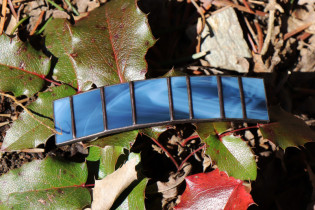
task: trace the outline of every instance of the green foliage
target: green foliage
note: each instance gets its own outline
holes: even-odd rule
[[[16,96],[26,95],[27,96],[32,96],[43,88],[45,84],[45,80],[39,76],[45,77],[49,73],[50,67],[50,59],[41,52],[34,49],[32,47],[28,42],[23,42],[16,37],[14,38],[10,38],[5,35],[1,35],[0,38],[0,91],[5,92],[12,92]]]
[[[231,135],[221,137],[218,135],[228,128],[228,123],[197,123],[197,132],[202,140],[206,143],[207,147],[206,152],[217,165],[220,170],[227,172],[229,176],[232,176],[238,179],[247,180],[255,180],[257,175],[257,168],[255,159],[249,146],[239,137]]]
[[[142,13],[136,5],[134,0],[126,1],[113,1],[109,2],[104,6],[96,9],[90,13],[88,17],[78,21],[73,27],[67,20],[56,19],[51,22],[45,31],[46,39],[46,46],[51,53],[58,58],[58,62],[54,70],[54,77],[58,80],[69,84],[77,88],[81,91],[90,89],[92,83],[98,86],[110,85],[132,80],[144,79],[147,67],[144,57],[149,47],[154,44],[154,40],[146,20],[146,15]]]
[[[58,160],[49,157],[43,160],[35,160],[30,163],[23,165],[21,168],[12,170],[8,173],[0,177],[0,199],[1,207],[7,209],[69,209],[82,208],[90,204],[91,198],[89,191],[82,186],[87,180],[88,171],[85,163],[73,163],[73,162]]]
[[[308,142],[315,141],[315,132],[308,126],[307,126],[303,120],[297,118],[291,114],[285,111],[278,106],[270,108],[269,112],[270,112],[271,119],[274,123],[264,125],[260,125],[259,127],[264,138],[268,139],[272,141],[283,149],[285,150],[288,147],[296,147],[301,146]]]

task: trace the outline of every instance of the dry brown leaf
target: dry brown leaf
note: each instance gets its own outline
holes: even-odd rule
[[[133,181],[137,180],[137,172],[135,168],[139,161],[138,157],[133,159],[129,160],[120,168],[114,172],[103,179],[95,181],[95,186],[93,192],[93,201],[91,206],[92,210],[101,210],[110,209],[114,202],[119,196]]]

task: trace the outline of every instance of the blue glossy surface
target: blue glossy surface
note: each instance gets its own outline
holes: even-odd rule
[[[136,107],[136,118],[137,124],[151,123],[155,122],[170,121],[169,108],[168,91],[167,86],[167,82],[165,78],[160,79],[148,80],[134,82],[135,103]]]
[[[212,76],[208,77],[190,77],[191,90],[192,96],[193,114],[195,119],[203,119],[220,118],[220,109],[219,102],[217,85],[217,81],[216,77]]]
[[[225,116],[227,118],[243,118],[242,106],[241,102],[238,78],[234,77],[221,77],[222,85],[223,102],[224,106]]]
[[[124,83],[118,85],[108,86],[104,88],[105,96],[106,109],[107,119],[107,123],[108,129],[120,128],[133,125],[132,124],[132,118],[131,103],[129,85],[128,83]]]
[[[100,89],[95,90],[73,96],[74,119],[75,120],[76,136],[81,137],[93,134],[100,132],[104,130],[103,117],[101,97]]]
[[[54,101],[54,110],[55,124],[55,128],[57,131],[62,133],[62,135],[60,135],[56,134],[56,143],[59,144],[72,139],[72,133],[71,120],[70,101],[69,96],[68,98],[64,98]]]
[[[172,77],[171,80],[171,85],[172,95],[174,114],[174,119],[176,120],[185,119],[189,119],[189,110],[188,95],[187,88],[186,77]]]
[[[268,120],[268,113],[267,109],[265,92],[263,80],[262,79],[252,78],[242,78],[243,87],[245,100],[246,110],[248,120],[249,119]]]

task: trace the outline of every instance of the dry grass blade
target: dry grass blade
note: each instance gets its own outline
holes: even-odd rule
[[[7,4],[7,0],[3,0],[2,3],[2,10],[1,14],[0,29],[0,35],[2,35],[4,27],[6,16],[6,10]]]

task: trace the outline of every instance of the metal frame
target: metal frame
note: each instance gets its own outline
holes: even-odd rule
[[[105,95],[105,91],[104,87],[99,87],[101,95],[102,103],[103,120],[104,124],[104,130],[101,132],[86,136],[77,138],[76,135],[74,114],[73,103],[73,97],[69,96],[70,102],[71,118],[73,139],[56,145],[60,146],[80,141],[92,140],[98,137],[105,136],[121,132],[129,131],[141,128],[158,126],[168,124],[196,123],[199,122],[232,121],[236,122],[259,123],[268,123],[270,120],[255,120],[247,118],[245,101],[242,81],[242,77],[236,76],[238,79],[240,94],[241,102],[242,106],[243,118],[226,118],[225,116],[224,105],[221,76],[216,76],[220,109],[220,114],[221,118],[201,119],[193,119],[193,112],[192,97],[190,81],[190,77],[186,75],[187,91],[188,95],[189,111],[189,119],[177,120],[174,119],[174,110],[172,94],[171,83],[170,77],[166,78],[167,82],[169,105],[170,121],[157,122],[151,123],[141,124],[137,124],[135,102],[134,85],[133,81],[129,82],[130,96],[131,101],[132,117],[133,125],[127,127],[112,129],[108,130],[107,122],[106,109]],[[264,84],[265,98],[266,96],[266,104],[268,104],[266,94],[266,89]],[[226,77],[235,77],[233,76],[223,76]],[[202,75],[197,77],[203,77]],[[268,112],[268,105],[267,110]]]

